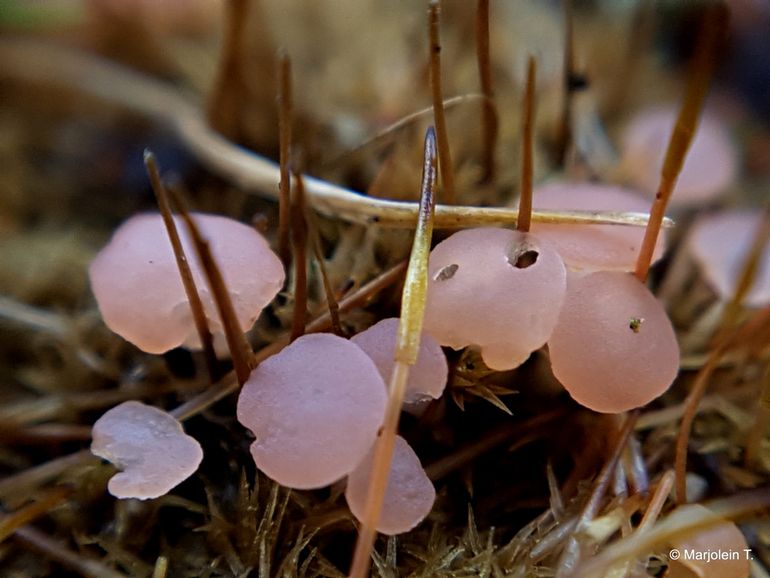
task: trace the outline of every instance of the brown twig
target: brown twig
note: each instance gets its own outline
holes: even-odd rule
[[[278,96],[279,110],[279,164],[280,170],[279,193],[279,214],[278,253],[285,267],[288,267],[291,260],[290,247],[290,222],[291,202],[290,198],[291,182],[289,159],[292,137],[292,111],[293,103],[291,69],[291,62],[289,56],[284,53],[279,56],[278,62],[279,90]]]
[[[332,331],[335,335],[346,337],[345,333],[342,327],[339,312],[340,308],[333,289],[330,282],[322,250],[318,227],[315,220],[315,216],[311,210],[307,209],[305,215],[305,219],[307,224],[314,256],[320,271]]]
[[[305,218],[305,202],[304,185],[301,172],[294,166],[294,193],[291,208],[291,235],[293,254],[294,272],[294,303],[291,334],[290,340],[293,341],[304,334],[307,314],[307,224]]]
[[[534,96],[536,77],[536,63],[531,54],[528,58],[527,76],[522,114],[522,127],[521,162],[519,212],[519,217],[517,221],[517,230],[525,232],[530,231],[532,212],[533,153],[533,144],[534,108]]]
[[[217,372],[218,365],[212,337],[202,302],[200,298],[184,248],[182,244],[170,206],[168,193],[161,181],[159,169],[154,154],[148,150],[144,151],[144,161],[151,183],[174,253],[178,269],[189,304],[196,329],[203,348],[204,359],[212,384],[216,382],[218,377]]]
[[[0,518],[0,542],[4,541],[21,527],[44,515],[65,501],[72,493],[72,488],[65,486],[60,486],[44,492],[33,502],[12,513],[5,515]]]
[[[428,30],[430,53],[430,84],[432,95],[435,129],[438,146],[439,165],[445,202],[451,205],[456,203],[456,194],[454,182],[454,176],[444,109],[441,70],[440,11],[440,4],[438,0],[431,0],[429,6]]]
[[[556,141],[556,161],[560,166],[564,165],[572,137],[572,99],[574,91],[575,73],[574,44],[574,25],[572,0],[562,0],[564,24],[564,39],[562,85],[562,107],[558,127]]]

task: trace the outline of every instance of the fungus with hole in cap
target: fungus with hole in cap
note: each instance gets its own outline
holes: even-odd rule
[[[417,361],[411,368],[406,386],[406,394],[403,409],[410,412],[419,412],[426,402],[440,397],[447,383],[448,369],[446,358],[438,343],[430,335],[422,334]],[[351,341],[360,347],[373,360],[384,380],[389,380],[394,366],[395,348],[399,323],[399,318],[386,318],[352,337]]]
[[[644,236],[644,229],[639,227],[610,225],[558,225],[542,223],[532,223],[532,232],[549,243],[559,253],[568,269],[589,271],[602,270],[633,271]],[[582,210],[635,212],[648,213],[650,203],[633,191],[619,187],[595,183],[572,183],[555,181],[536,187],[533,192],[533,205],[535,209],[548,210]],[[656,244],[654,260],[660,259],[666,249],[662,234]]]
[[[677,181],[677,194],[671,198],[672,207],[686,207],[710,201],[726,190],[736,179],[737,163],[735,148],[727,131],[720,120],[712,115],[704,114],[696,131],[683,167]],[[655,107],[638,113],[626,128],[622,138],[622,170],[633,185],[646,193],[654,195],[657,191],[659,177],[670,136],[677,119],[676,107]]]
[[[687,241],[686,249],[695,262],[708,283],[721,301],[728,301],[734,296],[743,269],[746,265],[746,259],[752,249],[756,235],[763,224],[763,214],[742,210],[719,213],[700,217],[691,228]],[[766,241],[766,232],[765,237],[765,246],[760,257],[752,285],[742,300],[747,307],[758,308],[770,304],[770,248]]]
[[[244,385],[238,400],[237,415],[239,422],[252,431],[256,437],[250,449],[257,467],[273,480],[285,486],[297,489],[315,489],[333,483],[351,472],[371,448],[384,418],[386,399],[386,386],[373,361],[356,345],[347,340],[331,334],[310,334],[299,338],[280,352],[264,361],[254,370]]]
[[[200,341],[167,232],[160,214],[148,213],[134,216],[119,227],[106,247],[102,249],[90,266],[89,273],[91,285],[103,318],[109,328],[144,351],[159,354],[179,346],[201,348]],[[256,230],[235,220],[220,216],[194,213],[193,218],[208,242],[226,283],[241,327],[245,331],[249,330],[265,306],[269,304],[283,285],[285,275],[281,262],[271,250],[267,242]],[[218,352],[225,351],[223,331],[215,303],[198,260],[186,227],[177,226]]]
[[[195,439],[185,434],[180,423],[168,413],[157,408],[134,401],[127,401],[109,410],[93,424],[91,449],[92,453],[111,462],[123,471],[113,476],[108,483],[108,490],[114,497],[123,498],[151,499],[164,495],[195,472],[203,457],[202,449]]]
[[[518,366],[547,341],[557,321],[566,288],[566,271],[562,260],[555,250],[536,236],[525,232],[494,228],[462,230],[437,245],[430,254],[428,289],[423,330],[443,345],[458,349],[471,345],[478,346],[486,366],[496,370],[508,370]]]
[[[548,342],[551,366],[554,375],[577,402],[597,412],[618,413],[645,405],[666,391],[677,375],[679,368],[679,348],[672,325],[662,305],[642,283],[631,274],[622,272],[601,271],[583,275],[574,273],[568,275],[567,292],[558,322]]]
[[[414,451],[401,436],[396,436],[392,459],[384,497],[382,512],[376,528],[378,532],[388,535],[395,535],[409,531],[422,521],[431,511],[436,495],[434,487],[427,475]],[[374,454],[373,449],[348,477],[345,495],[350,510],[357,519],[361,520],[364,514]]]

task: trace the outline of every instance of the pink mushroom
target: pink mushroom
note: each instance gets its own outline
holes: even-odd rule
[[[109,243],[96,257],[89,269],[91,285],[103,318],[109,328],[144,351],[151,353],[161,353],[182,345],[192,348],[201,348],[200,342],[169,239],[160,214],[149,213],[134,216],[120,226]],[[210,244],[211,251],[221,270],[242,329],[249,330],[264,307],[272,300],[283,285],[285,275],[281,262],[271,250],[266,240],[254,229],[237,221],[216,215],[194,214],[193,218]],[[224,336],[215,303],[185,227],[180,219],[175,220],[218,350],[226,351]]]
[[[758,229],[762,223],[762,214],[743,210],[721,213],[700,217],[693,226],[688,237],[686,248],[709,284],[723,302],[732,298]],[[744,298],[744,302],[747,306],[757,308],[770,304],[770,246],[766,244],[751,288]]]
[[[430,335],[422,335],[420,342],[420,347],[416,363],[411,367],[406,387],[406,395],[404,405],[405,410],[419,411],[427,400],[439,398],[443,392],[448,379],[448,365],[440,346]],[[360,347],[373,360],[385,382],[389,381],[394,365],[394,353],[399,322],[399,318],[388,318],[380,321],[364,331],[352,337],[351,341]]]
[[[376,530],[387,535],[395,535],[409,531],[422,521],[431,511],[436,495],[433,485],[424,470],[417,455],[402,437],[397,436],[381,514]],[[364,514],[374,454],[373,449],[348,477],[345,496],[351,511],[356,518],[361,520]]]
[[[715,116],[705,113],[702,117],[676,185],[676,192],[671,198],[670,207],[683,207],[711,201],[735,181],[737,170],[737,162],[735,148],[725,127]],[[678,110],[674,107],[648,109],[638,114],[626,128],[622,140],[622,168],[634,186],[650,194],[656,194],[660,178],[660,173],[670,136],[677,118]]]
[[[560,255],[568,268],[575,270],[604,270],[633,271],[645,232],[644,228],[618,225],[559,225],[532,223],[531,231],[552,246]],[[533,205],[535,209],[550,210],[584,210],[635,212],[648,213],[649,202],[634,192],[620,187],[591,183],[550,182],[536,188],[533,193]],[[654,259],[660,259],[666,249],[662,234],[658,239]]]
[[[335,482],[351,472],[371,448],[384,418],[386,399],[386,386],[375,364],[359,347],[347,340],[330,334],[310,334],[299,338],[279,353],[260,364],[245,383],[238,401],[237,419],[255,434],[256,440],[251,447],[251,453],[258,468],[271,478],[284,486],[300,489],[319,488]]]
[[[196,440],[184,433],[181,425],[174,417],[159,409],[134,401],[127,401],[109,410],[97,420],[93,427],[91,449],[92,453],[113,463],[122,470],[108,481],[108,492],[119,498],[151,499],[164,495],[195,472],[203,457],[202,449]]]
[[[552,369],[555,376],[577,402],[598,412],[617,413],[645,405],[665,392],[676,377],[679,367],[679,347],[670,321],[660,302],[631,274],[620,272],[596,272],[584,275],[572,273],[568,277],[567,293],[558,322],[548,343]]]
[[[507,370],[517,367],[548,340],[557,321],[566,288],[566,271],[561,258],[545,241],[532,234],[496,228],[461,230],[437,245],[431,253],[429,265],[429,282],[423,330],[432,336],[442,345],[458,349],[471,345],[479,346],[484,362],[493,370]]]

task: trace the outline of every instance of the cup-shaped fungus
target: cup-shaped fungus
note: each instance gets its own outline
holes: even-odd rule
[[[644,228],[618,225],[556,225],[532,222],[532,232],[549,243],[559,254],[569,269],[590,271],[601,270],[633,271],[645,232]],[[533,193],[533,205],[535,209],[552,210],[586,210],[648,213],[649,202],[634,192],[620,187],[591,183],[550,182],[536,188]],[[656,244],[654,260],[661,258],[666,248],[662,234]]]
[[[150,213],[134,216],[120,226],[109,243],[96,257],[89,269],[91,285],[104,321],[110,329],[146,352],[161,353],[182,345],[192,348],[201,348],[200,341],[167,232],[160,214]],[[264,307],[272,300],[283,285],[285,275],[281,262],[271,250],[266,240],[253,228],[234,220],[216,215],[193,214],[193,218],[208,242],[228,288],[241,328],[245,331],[249,330]],[[190,238],[180,219],[175,220],[215,343],[224,352],[224,338],[213,296],[210,292]]]
[[[416,363],[411,366],[406,386],[404,405],[406,411],[419,411],[426,401],[439,398],[443,392],[448,379],[448,367],[446,359],[438,343],[429,335],[424,334],[421,338],[419,351]],[[394,365],[394,356],[399,322],[399,318],[388,318],[380,321],[364,331],[352,337],[351,341],[360,347],[374,362],[386,383],[390,378]]]
[[[548,343],[552,369],[555,376],[577,402],[598,412],[617,413],[645,405],[666,391],[676,377],[679,367],[679,348],[672,325],[663,307],[647,288],[630,273],[603,271],[583,275],[572,273],[568,276],[567,292],[558,322]]]
[[[203,457],[202,449],[195,439],[185,434],[180,423],[173,417],[160,409],[134,401],[127,401],[109,410],[96,421],[93,427],[91,449],[92,453],[111,462],[123,471],[113,476],[108,483],[108,492],[119,498],[151,499],[164,495],[195,472]]]
[[[529,233],[496,228],[461,230],[437,245],[431,253],[429,265],[429,282],[423,329],[442,345],[458,349],[471,345],[478,346],[485,364],[493,370],[508,370],[518,366],[547,341],[557,321],[566,288],[566,272],[562,259],[549,245]]]
[[[763,225],[761,213],[743,211],[731,211],[700,217],[693,226],[689,235],[686,248],[706,280],[721,301],[729,301],[733,296],[755,239],[759,227]],[[770,246],[766,243],[758,264],[752,285],[742,301],[748,306],[755,308],[764,306],[770,303]]]
[[[730,186],[736,177],[737,163],[735,148],[726,129],[714,115],[704,114],[694,136],[685,162],[677,180],[676,193],[671,199],[671,207],[685,207],[711,201]],[[656,193],[669,139],[677,119],[677,109],[673,107],[657,107],[640,112],[626,128],[622,140],[622,155],[621,166],[628,179],[641,190],[651,194]]]
[[[391,465],[380,518],[376,528],[378,532],[388,535],[394,535],[410,531],[429,514],[435,500],[436,494],[433,484],[427,476],[418,457],[406,441],[401,436],[396,436]],[[351,511],[356,518],[361,520],[364,514],[374,455],[373,449],[348,477],[345,497]]]
[[[299,338],[279,353],[263,362],[254,370],[244,385],[238,401],[237,419],[257,436],[250,449],[257,467],[272,479],[285,486],[298,489],[319,488],[333,483],[351,472],[371,448],[384,418],[386,399],[386,386],[375,364],[359,347],[347,340],[330,334],[310,334]]]

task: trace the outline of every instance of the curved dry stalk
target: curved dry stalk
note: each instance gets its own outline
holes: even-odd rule
[[[64,486],[60,486],[44,492],[37,500],[32,503],[25,506],[14,512],[4,516],[0,520],[0,542],[4,541],[21,527],[44,515],[65,501],[73,492],[72,488]]]
[[[210,129],[198,107],[169,85],[82,51],[37,41],[2,39],[0,43],[0,77],[73,90],[142,115],[147,115],[169,125],[197,159],[210,170],[250,193],[272,200],[278,200],[277,184],[280,179],[280,169],[276,163],[238,146]],[[314,209],[326,215],[351,222],[413,229],[417,221],[418,203],[392,201],[368,197],[340,186],[305,175],[305,186],[308,202]],[[433,227],[447,229],[514,224],[519,216],[516,209],[437,205]],[[649,215],[641,213],[589,211],[532,211],[532,221],[545,223],[647,225]],[[664,218],[663,227],[671,226],[674,222]]]
[[[375,445],[374,455],[364,512],[354,553],[350,574],[351,578],[364,578],[368,573],[379,519],[387,486],[399,419],[404,399],[410,367],[417,361],[420,343],[427,290],[428,261],[432,236],[435,198],[437,159],[436,152],[436,137],[433,129],[429,128],[425,137],[424,159],[421,190],[420,215],[410,255],[402,297],[401,311],[395,347],[395,362],[389,385],[387,405],[380,435]]]

